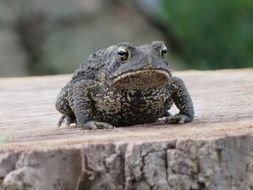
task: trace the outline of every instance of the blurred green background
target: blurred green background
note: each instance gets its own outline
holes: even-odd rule
[[[168,59],[175,70],[194,69],[215,69],[253,67],[253,0],[193,0],[189,1],[177,0],[74,0],[0,0],[0,77],[11,76],[46,75],[51,74],[72,73],[83,60],[91,53],[101,48],[124,41],[132,42],[138,45],[156,40],[164,40],[170,51]]]

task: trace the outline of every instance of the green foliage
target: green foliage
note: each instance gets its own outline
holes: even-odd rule
[[[248,67],[253,67],[253,0],[193,0],[189,1],[181,0],[163,0],[163,15],[167,23],[183,46],[183,50],[182,57],[188,68],[209,69],[231,68]]]

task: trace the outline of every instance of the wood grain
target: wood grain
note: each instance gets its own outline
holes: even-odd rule
[[[226,136],[249,135],[253,135],[253,69],[246,69],[244,70],[198,71],[177,72],[173,75],[183,78],[192,96],[196,113],[196,117],[193,123],[184,125],[159,125],[147,124],[121,128],[110,130],[85,131],[74,127],[70,128],[62,127],[58,129],[56,125],[60,115],[56,110],[54,105],[58,93],[71,76],[67,75],[37,77],[19,78],[0,78],[0,150],[6,150],[43,149],[45,148],[52,149],[59,147],[70,146],[78,146],[87,143],[102,143],[138,141],[157,141],[179,139],[212,139]],[[175,107],[171,112],[176,112]]]

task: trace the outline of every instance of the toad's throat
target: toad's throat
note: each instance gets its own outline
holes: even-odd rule
[[[158,88],[168,83],[171,76],[171,75],[168,71],[160,69],[147,69],[145,70],[141,70],[133,71],[121,74],[116,77],[112,80],[112,86],[116,87],[117,88],[136,89],[143,89]]]

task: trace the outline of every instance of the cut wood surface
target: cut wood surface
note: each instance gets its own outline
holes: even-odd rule
[[[24,172],[22,182],[26,184],[33,180],[30,176],[38,175],[42,181],[47,178],[47,184],[53,184],[60,179],[64,182],[65,189],[104,189],[85,180],[85,170],[96,170],[96,164],[105,169],[105,174],[110,182],[103,183],[107,178],[99,179],[105,189],[156,189],[196,189],[253,189],[252,177],[253,180],[253,164],[247,156],[253,157],[252,143],[253,139],[253,69],[243,69],[241,70],[200,71],[175,72],[174,75],[180,77],[184,80],[193,100],[196,114],[195,120],[191,124],[177,125],[161,125],[147,124],[125,127],[121,127],[110,130],[100,130],[90,131],[72,127],[65,127],[57,128],[57,121],[61,115],[55,110],[55,100],[60,90],[72,76],[68,75],[19,78],[0,78],[0,190],[2,180],[3,188],[16,184],[15,188],[20,189],[15,181],[21,169],[28,164],[36,174]],[[68,158],[64,167],[68,167],[72,179],[62,177],[49,179],[46,173],[37,173],[32,164],[36,161],[37,167],[43,163],[43,172],[48,168],[56,167],[52,173],[56,172],[60,173],[64,158]],[[33,189],[64,189],[53,186],[41,187],[38,182]],[[179,165],[180,158],[186,164],[183,172],[178,168],[173,169],[174,165]],[[150,168],[145,170],[145,161],[148,167],[157,166],[161,172],[160,175],[152,173],[155,169]],[[88,157],[93,157],[93,162],[87,162]],[[140,155],[136,156],[135,151],[141,151]],[[237,147],[242,148],[244,154],[238,157],[242,150]],[[244,168],[239,164],[247,164],[247,168]],[[131,170],[127,166],[133,166],[137,168]],[[231,179],[227,179],[228,175],[223,172],[228,172]],[[172,112],[176,113],[177,109],[173,107]],[[119,172],[124,172],[124,176],[120,176]],[[230,161],[230,156],[236,159]],[[194,151],[188,147],[195,147]],[[194,172],[190,176],[187,172]],[[123,171],[118,171],[114,167],[118,168]],[[248,168],[248,173],[243,173]],[[226,163],[220,166],[218,163]],[[159,175],[159,181],[155,178]],[[238,179],[243,175],[244,179]],[[204,146],[205,142],[209,146]],[[222,169],[217,169],[218,165]],[[207,171],[212,171],[210,175]],[[211,167],[217,168],[212,170]]]
[[[201,138],[215,138],[226,135],[234,135],[252,133],[253,117],[253,70],[224,70],[222,71],[211,71],[201,72],[197,71],[177,72],[174,75],[182,77],[188,87],[194,103],[196,115],[194,122],[190,124],[180,125],[164,125],[156,126],[149,124],[120,128],[109,130],[87,131],[72,127],[70,128],[62,127],[58,129],[56,125],[61,114],[55,110],[55,101],[59,91],[64,86],[71,76],[67,75],[63,76],[30,77],[26,78],[0,78],[1,87],[0,100],[0,148],[23,148],[43,145],[51,148],[55,145],[65,145],[76,144],[86,142],[102,142],[140,140],[157,140],[179,138],[192,138],[196,139]],[[178,111],[174,108],[173,112]]]

